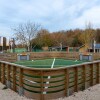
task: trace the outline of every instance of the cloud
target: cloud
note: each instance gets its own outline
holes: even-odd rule
[[[55,31],[62,30],[78,28],[83,28],[85,25],[86,20],[87,22],[89,21],[94,24],[94,28],[99,27],[100,23],[99,25],[100,21],[99,20],[100,16],[99,11],[100,13],[100,1],[98,0],[92,0],[94,1],[88,0],[72,0],[74,1],[66,0],[9,0],[0,0],[0,33],[6,34],[9,36],[11,36],[12,33],[11,28],[14,27],[18,26],[19,23],[26,23],[24,22],[31,20],[29,21],[34,22],[42,24],[44,28],[46,28],[51,31]]]
[[[100,12],[99,14],[100,10],[100,6],[95,6],[91,8],[83,12],[85,13],[81,14],[83,15],[75,19],[72,23],[72,24],[76,23],[76,26],[81,28],[85,26],[85,23],[89,22],[93,24],[93,27],[96,28],[98,27],[99,29],[100,23],[100,19],[99,21],[100,17]]]

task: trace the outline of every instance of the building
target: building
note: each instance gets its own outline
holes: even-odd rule
[[[53,47],[49,47],[49,51],[60,51],[73,52],[78,52],[79,50],[79,48],[77,47],[72,47],[66,46],[62,46],[62,51],[60,45],[59,47],[57,46]]]
[[[9,47],[9,39],[5,37],[0,36],[0,51],[4,51],[8,49]]]
[[[100,44],[95,44],[95,46],[93,45],[92,44],[88,51],[93,52],[100,52]]]
[[[62,48],[59,46],[55,46],[53,47],[49,47],[49,51],[65,51],[69,52],[69,47],[67,46],[62,46]]]
[[[2,51],[6,50],[6,38],[4,37],[0,37],[0,51]]]
[[[95,45],[93,44],[89,45],[91,46],[85,45],[81,45],[83,46],[79,47],[79,52],[100,52],[100,43],[96,44]]]

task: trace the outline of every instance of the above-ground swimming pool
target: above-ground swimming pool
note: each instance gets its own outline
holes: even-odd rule
[[[77,60],[69,60],[65,59],[51,58],[53,59],[49,59],[35,60],[28,61],[22,60],[24,61],[18,61],[14,63],[4,62],[6,61],[1,61],[0,72],[1,70],[0,78],[1,76],[1,82],[20,94],[25,96],[28,98],[30,98],[38,100],[48,100],[62,98],[66,96],[72,95],[75,92],[82,91],[89,87],[94,85],[100,83],[100,71],[99,73],[100,65],[99,67],[100,63],[99,59],[98,61],[89,62],[82,60],[83,61]],[[25,66],[22,66],[23,65]]]

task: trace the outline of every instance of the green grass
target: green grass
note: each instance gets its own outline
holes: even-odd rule
[[[24,65],[28,67],[39,68],[51,68],[51,66],[53,62],[54,59],[42,59],[44,60],[40,60],[26,61],[19,61],[15,62],[15,64]],[[54,68],[59,67],[67,66],[72,65],[84,63],[86,61],[82,61],[76,60],[78,61],[74,60],[70,60],[60,59],[56,59],[54,64]]]

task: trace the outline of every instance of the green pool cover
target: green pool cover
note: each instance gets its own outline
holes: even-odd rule
[[[53,68],[66,66],[78,64],[84,63],[85,61],[76,60],[72,60],[60,59],[41,59],[43,60],[38,60],[24,61],[19,61],[15,62],[15,64],[24,65],[28,67],[41,68],[51,68],[52,67]]]

